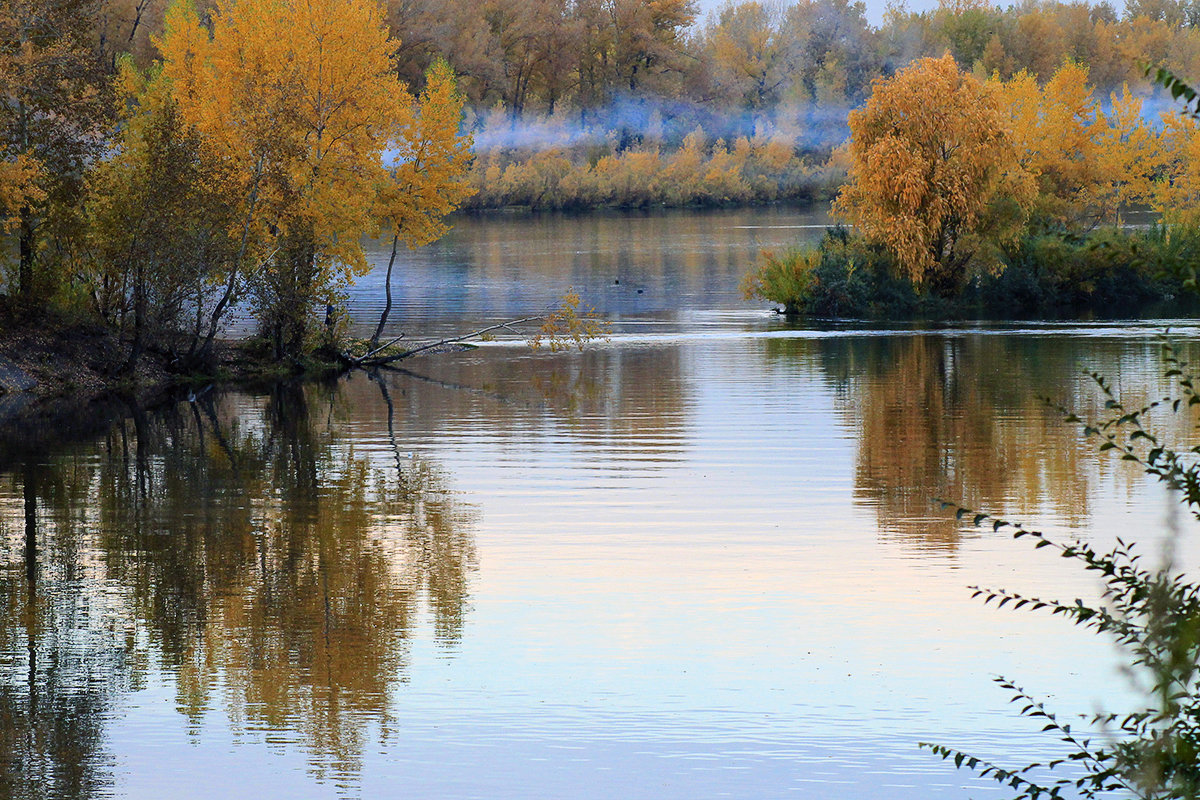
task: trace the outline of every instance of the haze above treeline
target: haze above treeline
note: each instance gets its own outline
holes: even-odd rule
[[[1147,88],[1139,65],[1145,61],[1185,76],[1200,74],[1200,3],[1193,0],[1134,0],[1121,9],[1109,3],[1030,1],[1002,9],[977,0],[944,3],[930,11],[910,11],[893,5],[875,25],[865,4],[836,0],[727,3],[707,13],[688,0],[501,0],[387,0],[387,24],[400,43],[395,60],[400,77],[417,89],[427,68],[439,57],[449,61],[468,100],[466,127],[477,135],[477,152],[492,147],[549,147],[616,139],[610,143],[619,150],[650,136],[673,148],[699,126],[712,138],[759,134],[784,136],[808,152],[825,150],[843,140],[846,111],[863,103],[875,78],[890,75],[916,58],[950,52],[964,69],[1005,78],[1026,69],[1045,80],[1067,59],[1088,66],[1091,83],[1104,94],[1128,82],[1135,90]],[[168,0],[106,0],[97,21],[97,45],[115,56],[128,49],[140,65],[152,63]],[[210,0],[199,0],[202,17],[216,5]]]

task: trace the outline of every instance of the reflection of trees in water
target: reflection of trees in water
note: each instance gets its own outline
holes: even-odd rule
[[[1082,525],[1089,513],[1089,489],[1112,463],[1096,462],[1094,446],[1085,442],[1077,428],[1066,424],[1041,398],[1049,397],[1086,413],[1097,402],[1084,369],[1120,376],[1143,400],[1162,390],[1157,343],[1046,336],[963,335],[901,335],[897,336],[847,336],[802,343],[805,351],[812,349],[837,392],[838,403],[859,430],[855,495],[876,509],[880,530],[935,548],[955,548],[961,532],[958,522],[935,506],[933,498],[944,498],[1020,517],[1047,508],[1070,525]],[[784,341],[772,345],[780,355],[802,344]]]
[[[119,693],[129,685],[124,633],[116,621],[107,597],[89,592],[83,526],[75,516],[47,511],[55,499],[79,496],[79,463],[68,459],[61,469],[48,468],[31,459],[13,475],[0,498],[0,798],[80,798],[94,795],[111,785],[112,756],[104,749],[104,724]]]
[[[109,586],[118,586],[151,651],[176,678],[177,706],[197,724],[219,695],[236,725],[291,730],[306,742],[316,774],[355,775],[371,725],[386,722],[388,691],[404,675],[408,644],[422,607],[429,607],[436,640],[451,646],[461,636],[469,572],[475,567],[470,515],[445,488],[442,476],[426,462],[370,447],[341,435],[348,411],[337,393],[314,387],[281,386],[264,398],[208,397],[151,415],[135,413],[104,436],[75,490],[42,495],[48,516],[83,519],[95,534],[80,554],[98,565]],[[79,462],[61,458],[46,468],[51,474],[67,471]],[[143,663],[146,656],[130,639],[130,663]],[[2,587],[9,607],[21,593],[14,585]],[[67,605],[78,600],[57,592],[46,602]],[[7,675],[1,693],[16,684]]]
[[[490,436],[519,438],[526,433],[551,427],[564,431],[593,450],[616,445],[626,457],[648,464],[677,460],[685,447],[692,399],[690,387],[683,374],[681,347],[599,348],[578,352],[523,354],[517,358],[506,352],[501,358],[492,354],[439,360],[435,367],[416,360],[409,369],[381,371],[377,379],[389,387],[403,434],[428,437],[448,428],[459,430],[465,419]],[[344,382],[342,391],[360,407],[366,407],[366,398],[379,390],[362,376],[352,376]],[[384,413],[377,405],[371,413]]]

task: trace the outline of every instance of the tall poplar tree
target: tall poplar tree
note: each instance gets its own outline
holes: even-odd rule
[[[160,46],[164,58],[163,77],[172,83],[181,114],[240,176],[240,195],[232,200],[240,207],[244,243],[227,285],[232,289],[241,274],[254,294],[260,324],[280,358],[293,358],[304,351],[315,307],[337,302],[340,289],[369,269],[359,239],[378,230],[380,196],[396,184],[398,171],[385,163],[387,154],[422,128],[413,124],[415,100],[397,76],[393,58],[397,43],[389,37],[380,7],[372,0],[221,0],[206,28],[189,2],[171,7]],[[416,201],[422,209],[449,208],[434,198]],[[438,130],[449,143],[457,140],[457,129],[447,126]]]

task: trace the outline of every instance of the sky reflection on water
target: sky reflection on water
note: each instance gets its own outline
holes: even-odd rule
[[[729,298],[720,287],[693,313],[644,314],[665,327],[661,341],[623,334],[580,355],[495,347],[417,360],[401,371],[257,393],[223,392],[117,420],[103,437],[7,465],[0,481],[0,703],[1,797],[952,798],[1003,796],[915,749],[930,738],[1011,763],[1045,753],[1036,725],[1017,719],[990,677],[1007,673],[1066,713],[1121,707],[1112,648],[1054,618],[980,606],[965,587],[976,583],[1065,598],[1094,594],[1093,582],[1007,538],[959,526],[929,502],[947,496],[1102,543],[1130,530],[1156,537],[1166,506],[1162,493],[1116,462],[1105,461],[1037,399],[1040,394],[1095,412],[1084,368],[1120,376],[1121,387],[1138,398],[1163,391],[1153,325],[1071,325],[904,331],[797,331]],[[450,327],[486,300],[471,294],[480,281],[439,325]],[[26,526],[29,498],[37,517],[32,594]],[[672,279],[690,293],[702,278],[685,264]]]

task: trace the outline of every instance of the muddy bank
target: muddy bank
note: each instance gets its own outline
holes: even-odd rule
[[[130,405],[149,405],[167,397],[178,381],[158,358],[147,358],[134,371],[122,371],[128,353],[110,330],[94,323],[65,319],[44,311],[3,309],[6,313],[0,314],[0,461],[8,461],[36,451],[51,443],[84,438],[104,428],[115,417],[126,412]]]

